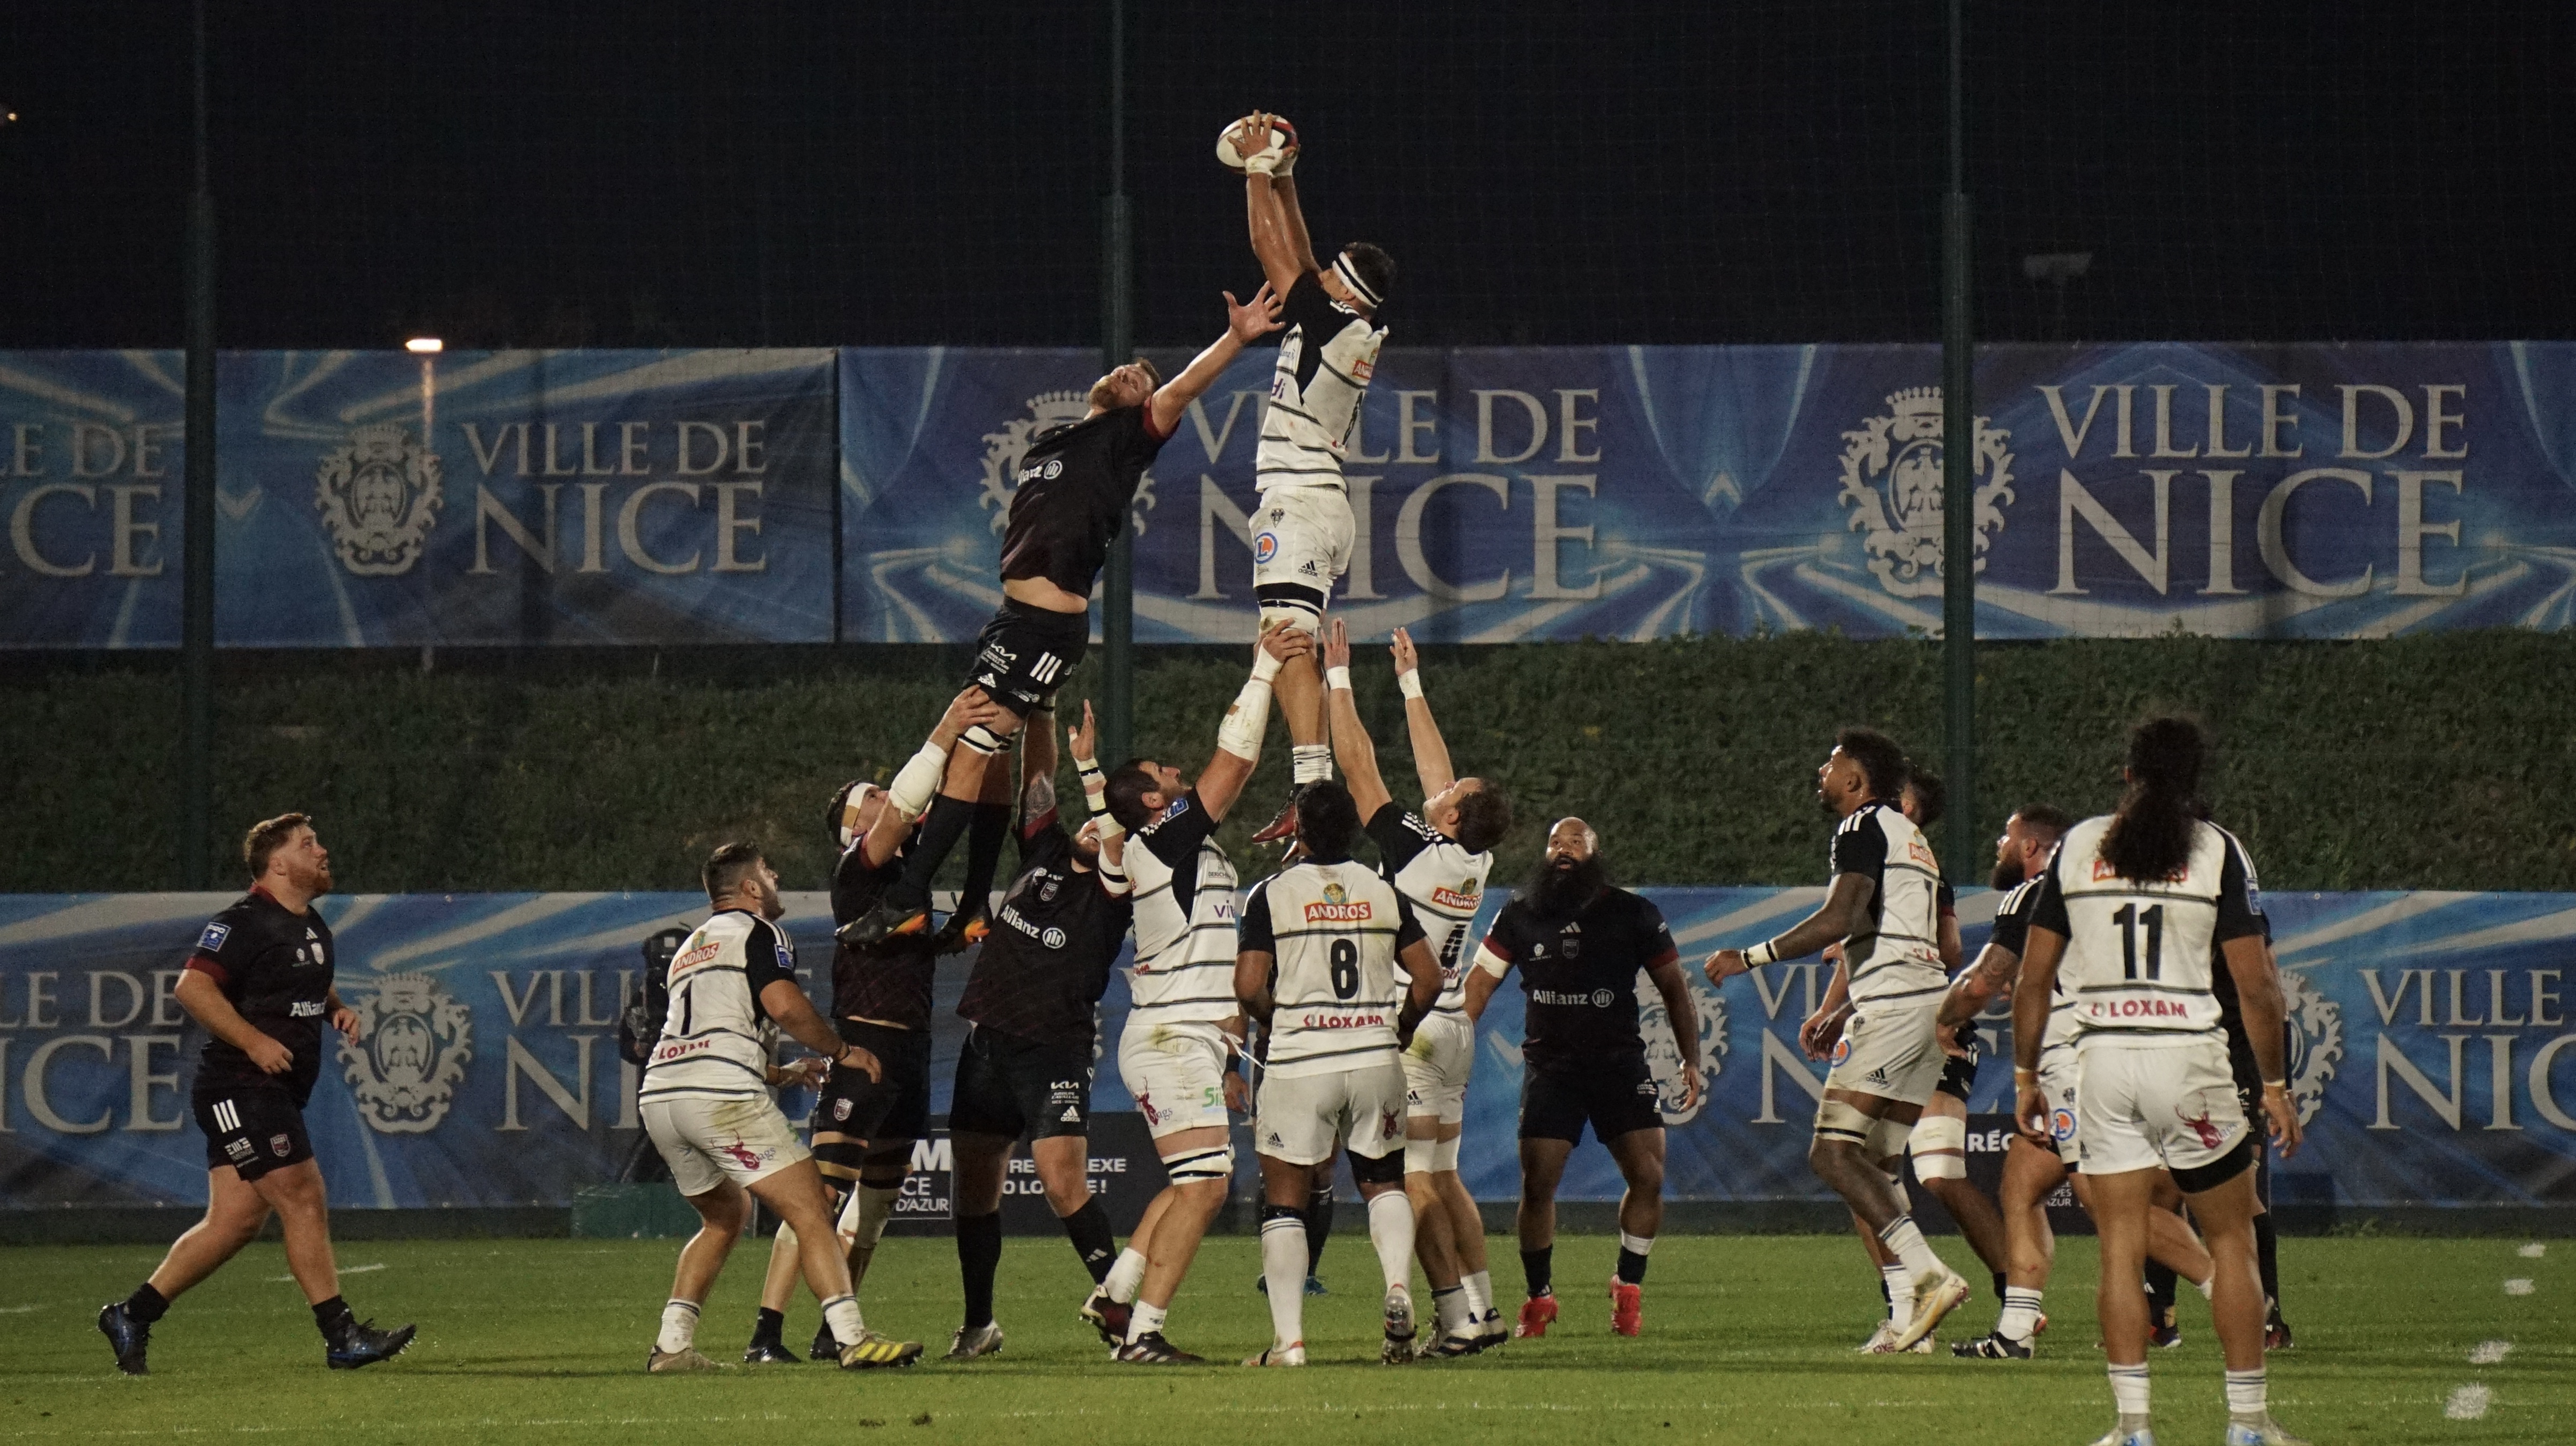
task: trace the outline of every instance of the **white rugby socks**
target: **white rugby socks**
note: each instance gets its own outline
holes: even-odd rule
[[[858,1343],[866,1332],[861,1311],[854,1295],[844,1294],[821,1302],[821,1310],[826,1325],[831,1329],[834,1340],[846,1347]]]
[[[700,1312],[698,1303],[675,1298],[666,1303],[656,1344],[656,1349],[666,1355],[692,1349]]]
[[[1149,1334],[1160,1333],[1167,1319],[1167,1307],[1155,1307],[1138,1301],[1132,1310],[1129,1329],[1126,1339],[1130,1344]]]
[[[1123,1304],[1135,1302],[1148,1261],[1145,1255],[1131,1246],[1123,1249],[1104,1281],[1103,1286],[1111,1300]]]
[[[2259,1421],[2268,1415],[2266,1368],[2259,1367],[2250,1371],[2226,1371],[2224,1375],[2226,1396],[2231,1417],[2247,1422]]]
[[[1444,1289],[1434,1287],[1432,1298],[1439,1334],[1444,1337],[1470,1335],[1477,1317],[1470,1305],[1463,1285]]]
[[[1302,1310],[1307,1251],[1304,1220],[1291,1211],[1263,1221],[1261,1233],[1261,1246],[1268,1305],[1274,1328],[1274,1345],[1282,1347],[1302,1343]]]
[[[2149,1414],[2149,1378],[2147,1365],[2142,1363],[2134,1365],[2109,1364],[2108,1371],[2116,1411],[2124,1426],[2134,1420],[2143,1421]]]
[[[1947,1267],[1931,1249],[1909,1214],[1898,1214],[1880,1234],[1881,1242],[1899,1258],[1908,1272],[1917,1277],[1927,1274],[1948,1274]]]
[[[1888,1298],[1889,1320],[1901,1325],[1911,1323],[1913,1292],[1912,1274],[1902,1263],[1881,1267],[1884,1291]]]
[[[1292,744],[1292,783],[1298,785],[1331,779],[1332,775],[1332,756],[1330,743]]]
[[[1465,1292],[1471,1320],[1482,1323],[1494,1309],[1489,1271],[1480,1270],[1462,1275],[1461,1285]]]
[[[2034,1335],[2043,1296],[2042,1290],[2013,1287],[2007,1287],[1997,1327],[1998,1334],[2012,1340],[2026,1342]]]
[[[1390,1288],[1409,1285],[1416,1224],[1410,1199],[1402,1189],[1389,1189],[1367,1200],[1367,1209],[1370,1239],[1380,1261],[1385,1284]]]

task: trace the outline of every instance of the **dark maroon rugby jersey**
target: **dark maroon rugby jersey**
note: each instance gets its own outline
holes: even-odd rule
[[[928,1028],[937,955],[932,935],[927,933],[890,939],[862,949],[835,942],[832,1013],[837,1017],[870,1019],[907,1028]],[[902,875],[914,841],[910,838],[880,867],[870,868],[865,859],[864,836],[847,849],[835,869],[830,892],[835,926],[843,926],[865,915]]]
[[[1542,916],[1525,898],[1514,898],[1497,917],[1482,946],[1516,966],[1526,997],[1524,1055],[1529,1064],[1550,1070],[1584,1070],[1645,1056],[1637,992],[1639,971],[1676,958],[1677,950],[1661,911],[1640,895],[1618,888],[1604,888],[1572,916]]]
[[[970,975],[957,1013],[975,1024],[1027,1040],[1088,1046],[1094,1037],[1096,1008],[1131,923],[1131,898],[1108,891],[1115,876],[1074,870],[1072,841],[1053,810],[1021,830],[1022,873],[1011,883]]]
[[[293,1063],[282,1075],[268,1076],[240,1049],[210,1034],[203,1049],[195,1087],[200,1090],[256,1085],[287,1088],[300,1108],[308,1101],[320,1072],[334,957],[331,931],[316,908],[297,915],[256,886],[204,925],[186,968],[206,974],[248,1023],[292,1051]]]

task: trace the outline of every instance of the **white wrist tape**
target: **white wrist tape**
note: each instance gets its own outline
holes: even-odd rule
[[[1220,726],[1217,738],[1218,746],[1226,752],[1257,764],[1266,732],[1271,690],[1270,682],[1256,671],[1255,676],[1245,684]]]
[[[1778,955],[1772,940],[1765,940],[1744,951],[1748,967],[1757,968],[1769,965],[1777,961]]]
[[[1425,696],[1418,669],[1410,669],[1399,673],[1397,679],[1399,690],[1403,697],[1409,699],[1420,698]]]
[[[907,820],[914,818],[930,805],[946,767],[947,752],[933,743],[926,743],[897,773],[889,790],[891,804],[898,810],[898,817]]]
[[[1264,648],[1257,648],[1250,676],[1253,681],[1266,684],[1276,676],[1283,665],[1284,661]]]
[[[1349,668],[1345,666],[1336,666],[1325,669],[1325,674],[1329,689],[1339,691],[1351,691],[1353,687]]]

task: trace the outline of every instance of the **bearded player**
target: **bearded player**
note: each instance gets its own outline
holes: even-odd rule
[[[1417,652],[1404,629],[1394,631],[1392,651],[1423,801],[1419,812],[1407,811],[1392,798],[1350,687],[1348,633],[1339,618],[1330,624],[1324,655],[1334,747],[1360,815],[1379,850],[1382,870],[1420,922],[1441,973],[1441,989],[1431,1013],[1415,1031],[1402,1059],[1407,1081],[1405,1186],[1416,1216],[1416,1249],[1430,1283],[1439,1338],[1422,1353],[1435,1358],[1466,1354],[1508,1341],[1510,1332],[1493,1303],[1481,1213],[1461,1181],[1458,1166],[1464,1099],[1476,1046],[1464,999],[1464,947],[1493,863],[1492,849],[1510,829],[1510,804],[1502,791],[1485,779],[1458,776],[1421,684]]]
[[[1255,592],[1263,627],[1284,624],[1316,637],[1334,584],[1350,563],[1355,526],[1342,467],[1385,336],[1378,313],[1394,279],[1395,267],[1382,249],[1367,243],[1349,243],[1327,267],[1314,254],[1292,173],[1300,153],[1293,129],[1277,117],[1258,112],[1239,121],[1225,138],[1244,175],[1250,242],[1271,289],[1281,297],[1282,333],[1256,457],[1259,509],[1252,538]],[[1312,660],[1299,660],[1282,670],[1277,695],[1293,741],[1292,783],[1298,787],[1332,775],[1322,678]],[[1255,841],[1283,838],[1292,830],[1291,813],[1285,810]]]
[[[1143,357],[1115,369],[1092,384],[1085,418],[1037,437],[1021,459],[1000,559],[1003,604],[979,636],[969,681],[1006,710],[999,718],[966,730],[900,878],[872,909],[840,930],[845,943],[871,946],[889,935],[928,932],[932,882],[960,836],[969,836],[967,877],[942,947],[957,948],[979,940],[1010,819],[1009,781],[988,790],[986,770],[1032,712],[1045,711],[1087,650],[1089,598],[1112,541],[1126,521],[1140,480],[1187,410],[1250,341],[1279,328],[1279,300],[1267,286],[1246,304],[1227,294],[1229,330],[1167,383]]]

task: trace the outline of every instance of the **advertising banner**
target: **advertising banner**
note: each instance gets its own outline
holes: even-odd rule
[[[9,532],[0,556],[0,648],[139,648],[175,646],[179,642],[181,610],[184,362],[178,351],[0,351],[0,517]]]
[[[229,646],[369,646],[418,644],[816,642],[832,639],[833,358],[828,349],[448,353],[308,351],[227,353],[219,359],[218,643]]]
[[[340,1207],[566,1205],[579,1188],[619,1177],[639,1148],[633,1070],[616,1056],[615,1015],[639,976],[645,935],[704,915],[692,894],[345,895],[320,901],[339,941],[338,989],[370,1024],[359,1046],[333,1046],[307,1117],[334,1203]],[[2309,1132],[2305,1150],[2275,1167],[2276,1199],[2299,1205],[2576,1205],[2576,1024],[2569,1023],[2567,951],[2576,934],[2576,894],[2267,894],[2291,1009],[2290,1083]],[[188,1116],[187,1088],[202,1039],[171,995],[190,940],[230,895],[0,896],[0,1208],[202,1203],[205,1143]],[[1716,992],[1695,971],[1706,950],[1766,938],[1816,906],[1821,889],[1650,889],[1686,955],[1708,1088],[1696,1110],[1679,1109],[1679,1047],[1659,997],[1640,979],[1649,1051],[1665,1089],[1670,1197],[1701,1200],[1826,1199],[1804,1160],[1824,1067],[1799,1054],[1796,1031],[1828,981],[1814,962],[1771,967]],[[1467,1185],[1480,1200],[1515,1198],[1522,993],[1508,980],[1481,1022],[1461,1159]],[[1158,1170],[1133,1123],[1105,1123],[1092,1143],[1095,1183],[1127,1210],[1149,1195]],[[963,1027],[952,1012],[969,967],[963,959],[939,971],[933,1028],[933,1110],[945,1112]],[[789,894],[789,928],[809,992],[827,993],[830,924],[822,894]],[[2009,1112],[2008,1020],[1993,1019],[1970,1107],[1979,1115]],[[929,1224],[946,1217],[945,1163],[934,1140],[923,1145],[905,1217]],[[1572,1156],[1563,1196],[1614,1200],[1622,1186],[1606,1153],[1587,1143]],[[1104,1046],[1092,1102],[1103,1116],[1133,1110]],[[1996,895],[1962,897],[1969,949],[1979,948]],[[1114,979],[1101,1013],[1103,1046],[1113,1045],[1127,1009],[1124,983]],[[1014,1199],[1035,1189],[1034,1177],[1012,1176]],[[1237,1139],[1249,1190],[1249,1133]]]
[[[2144,343],[2089,346],[1989,345],[1978,350],[1975,514],[1981,636],[2365,638],[2460,627],[2566,628],[2576,621],[2576,345],[2556,343],[2233,345]],[[1939,633],[1944,444],[1936,346],[1473,348],[1384,351],[1344,464],[1355,539],[1335,603],[1364,637],[1402,624],[1427,641],[1481,642],[1835,629],[1863,638]],[[1098,358],[1092,350],[845,350],[842,354],[843,636],[858,641],[971,639],[998,596],[994,565],[1017,462],[1035,433],[1081,417]],[[1263,521],[1252,470],[1272,351],[1252,348],[1189,410],[1136,500],[1136,636],[1146,642],[1244,642],[1255,634],[1249,560]]]

